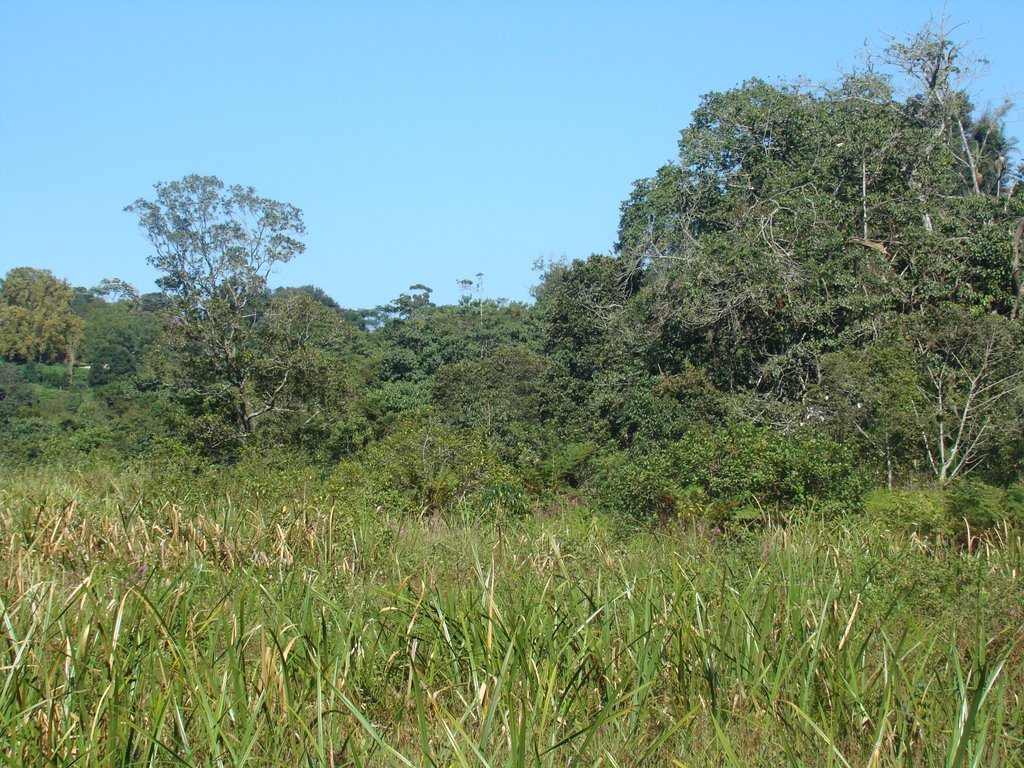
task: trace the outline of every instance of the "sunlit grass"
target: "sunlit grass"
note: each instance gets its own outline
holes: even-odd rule
[[[0,504],[0,753],[8,765],[183,766],[628,766],[782,765],[801,766],[1000,766],[1024,764],[1022,541],[1008,533],[984,535],[967,548],[887,531],[883,521],[810,522],[758,533],[708,531],[696,523],[640,532],[574,507],[525,520],[472,525],[438,518],[394,519],[383,510],[350,510],[344,498],[248,498],[147,495],[145,477],[85,475],[61,478],[41,472],[31,477],[5,476]]]

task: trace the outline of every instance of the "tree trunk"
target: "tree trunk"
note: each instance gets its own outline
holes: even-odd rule
[[[77,353],[77,343],[75,340],[71,340],[68,345],[66,361],[67,367],[67,378],[69,390],[73,386],[74,370],[74,366]]]
[[[886,432],[885,443],[885,457],[887,481],[887,487],[890,492],[893,488],[893,473],[892,452],[890,442],[889,434]]]
[[[1019,223],[1014,235],[1014,255],[1011,276],[1012,287],[1015,294],[1014,304],[1011,313],[1011,320],[1016,320],[1020,318],[1021,309],[1024,302],[1024,281],[1021,274],[1022,266],[1022,250],[1024,250],[1024,218]]]

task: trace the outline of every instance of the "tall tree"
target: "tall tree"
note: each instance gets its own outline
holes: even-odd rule
[[[292,205],[261,197],[251,187],[227,186],[214,176],[188,175],[180,181],[155,184],[156,196],[154,200],[138,199],[124,210],[138,215],[140,225],[155,250],[148,261],[164,274],[157,281],[169,300],[165,351],[171,356],[162,367],[171,384],[208,412],[222,414],[233,426],[239,439],[252,433],[262,417],[278,408],[296,375],[295,364],[267,365],[261,343],[267,336],[260,323],[267,304],[267,278],[272,268],[302,252],[305,246],[296,238],[305,232],[301,211]]]
[[[830,351],[875,337],[878,317],[887,312],[905,314],[948,303],[1020,317],[1022,198],[1014,193],[1010,148],[999,110],[974,118],[969,98],[956,78],[965,51],[937,29],[926,29],[906,43],[888,48],[889,74],[872,71],[851,74],[831,88],[770,84],[754,79],[733,90],[705,95],[679,142],[679,161],[636,185],[622,212],[618,253],[622,275],[641,274],[650,359],[669,371],[680,364],[679,354],[714,369],[717,384],[800,399],[818,375],[818,359]],[[895,96],[896,72],[916,86],[903,101]]]
[[[68,283],[57,278],[48,270],[21,267],[10,270],[0,284],[0,352],[10,359],[39,362],[55,362],[66,360],[70,371],[75,359],[77,346],[82,334],[83,323],[73,312],[71,306],[75,296],[74,291]]]

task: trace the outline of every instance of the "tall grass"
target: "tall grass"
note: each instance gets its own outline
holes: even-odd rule
[[[61,478],[40,471],[36,476],[4,477],[0,508],[0,757],[16,766],[627,766],[783,765],[798,766],[1024,766],[1024,592],[1020,580],[1024,546],[1009,534],[983,536],[967,548],[892,533],[882,521],[814,522],[756,533],[708,531],[696,525],[637,532],[576,507],[531,519],[469,527],[461,521],[392,519],[382,510],[355,510],[321,494],[269,498],[149,493],[147,477],[98,473]]]

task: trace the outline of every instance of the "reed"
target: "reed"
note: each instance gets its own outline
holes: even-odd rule
[[[145,477],[46,476],[5,476],[0,505],[0,754],[12,766],[712,766],[1024,766],[1024,592],[1020,578],[1024,546],[1009,530],[972,539],[970,547],[891,532],[878,518],[804,523],[754,532],[720,532],[692,524],[637,531],[578,507],[520,520],[471,525],[461,519],[400,519],[326,498],[275,500],[210,496],[173,500],[147,496]]]

